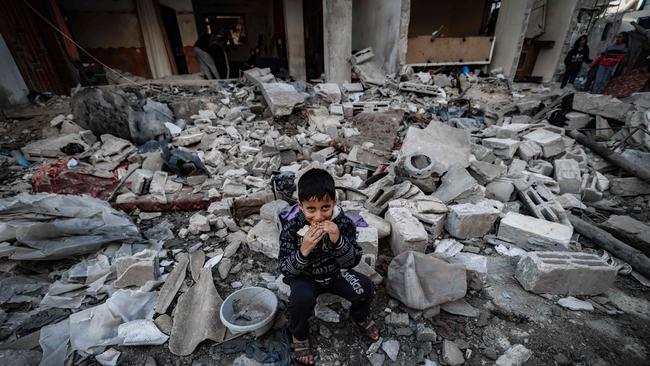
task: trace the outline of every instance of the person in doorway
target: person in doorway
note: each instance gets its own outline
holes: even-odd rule
[[[587,44],[587,35],[582,35],[577,39],[572,48],[568,53],[564,60],[565,67],[565,71],[560,88],[564,88],[568,83],[573,84],[582,67],[582,63],[590,63],[589,54],[589,48]]]
[[[221,78],[213,57],[211,54],[211,47],[215,40],[215,36],[211,34],[207,33],[200,36],[195,43],[193,48],[200,66],[201,72],[206,79],[219,79]]]
[[[288,307],[288,327],[287,331],[292,350],[292,358],[299,363],[310,365],[315,364],[316,354],[309,341],[309,319],[319,294],[327,292],[341,296],[351,302],[350,316],[362,333],[373,341],[377,341],[380,337],[379,330],[374,321],[368,318],[373,297],[373,285],[370,279],[364,275],[351,269],[361,261],[362,250],[356,241],[356,226],[336,204],[334,179],[327,171],[320,169],[310,169],[300,178],[298,184],[298,195],[300,212],[284,226],[280,236],[279,265],[281,271],[285,276],[284,280],[291,288]]]
[[[606,48],[604,52],[599,55],[592,63],[591,68],[596,67],[595,78],[591,89],[591,93],[596,94],[602,93],[611,77],[613,76],[617,66],[624,60],[627,49],[627,34],[622,32],[617,35],[614,43]]]

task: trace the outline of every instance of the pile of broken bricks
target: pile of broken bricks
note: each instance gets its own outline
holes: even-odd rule
[[[263,284],[286,301],[289,289],[276,267],[282,218],[295,207],[296,189],[288,192],[292,199],[282,200],[272,178],[282,173],[297,181],[303,171],[317,166],[329,170],[336,180],[338,203],[346,213],[358,217],[357,241],[363,249],[363,259],[355,269],[369,276],[378,287],[394,287],[399,278],[386,262],[415,253],[425,265],[413,274],[462,272],[468,284],[440,286],[425,308],[410,310],[422,312],[415,330],[408,330],[414,316],[397,310],[410,301],[394,293],[390,308],[374,316],[391,329],[366,352],[373,366],[397,360],[401,344],[394,336],[414,334],[418,342],[441,342],[440,360],[449,365],[460,365],[472,358],[472,351],[438,335],[426,322],[442,311],[476,318],[480,312],[464,299],[467,293],[483,291],[490,257],[519,257],[514,277],[525,291],[557,299],[560,306],[578,310],[621,311],[589,299],[612,287],[623,261],[628,261],[635,277],[647,284],[648,270],[627,257],[616,259],[592,248],[613,243],[625,245],[625,251],[604,247],[609,253],[640,253],[647,261],[650,227],[623,209],[633,196],[632,214],[647,209],[650,183],[576,141],[574,134],[587,135],[647,171],[650,136],[635,127],[649,128],[650,93],[639,93],[625,100],[576,92],[570,96],[554,89],[513,85],[511,92],[498,77],[472,78],[408,71],[386,76],[374,63],[371,49],[354,54],[352,65],[361,82],[348,84],[289,82],[278,80],[266,69],[248,69],[241,80],[220,84],[208,97],[196,93],[197,104],[169,103],[173,117],[168,147],[182,165],[164,158],[164,146],[150,148],[110,134],[98,136],[75,122],[75,115],[57,117],[51,122],[58,135],[26,145],[22,150],[33,164],[50,164],[55,158],[78,161],[66,168],[114,182],[106,192],[115,194],[114,207],[130,210],[141,224],[161,216],[160,210],[192,210],[180,228],[169,222],[159,222],[144,242],[108,246],[29,290],[10,281],[11,295],[28,295],[34,309],[62,307],[72,312],[39,330],[43,358],[94,355],[99,362],[120,354],[110,346],[166,344],[174,355],[190,355],[203,340],[222,342],[230,336],[217,315],[223,296],[239,288]],[[323,322],[339,322],[348,302],[334,296],[320,297],[314,315]],[[524,363],[533,353],[519,343],[504,351],[496,362],[500,365]],[[19,340],[20,325],[3,320],[4,345]],[[81,341],[80,334],[88,325],[84,319],[112,334],[94,334]],[[305,122],[292,127],[296,133],[284,133],[288,117],[299,115]],[[469,107],[452,117],[460,97],[469,99]],[[84,150],[73,155],[60,150],[73,142]],[[119,319],[105,315],[110,306],[125,311]],[[420,354],[422,363],[435,364],[432,350]],[[562,121],[552,118],[561,100],[564,110]],[[606,242],[594,240],[592,232],[608,234]],[[385,131],[368,128],[368,121],[380,122]],[[393,134],[395,141],[385,142],[382,133]],[[272,260],[261,262],[255,251]],[[3,296],[1,306],[14,301]]]

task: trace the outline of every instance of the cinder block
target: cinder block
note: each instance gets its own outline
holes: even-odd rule
[[[390,244],[392,252],[396,256],[405,251],[410,250],[424,253],[425,249],[427,245],[428,237],[427,233],[423,225],[418,219],[414,217],[408,209],[401,207],[389,208],[384,218],[391,224]]]
[[[518,140],[510,139],[490,138],[482,139],[482,145],[493,150],[493,154],[504,159],[512,159],[518,148],[520,141]]]
[[[453,236],[457,238],[466,239],[482,236],[490,232],[496,220],[499,216],[500,212],[494,208],[471,204],[460,204],[450,206],[445,229]]]
[[[515,277],[525,290],[539,294],[544,293],[560,295],[595,295],[605,292],[615,281],[618,269],[609,265],[601,258],[593,254],[565,252],[530,252],[525,256],[521,258],[517,266]]]
[[[582,181],[580,168],[578,162],[572,159],[558,159],[554,161],[554,171],[555,179],[558,183],[560,187],[560,193],[580,193],[580,189]]]
[[[500,222],[498,232],[499,238],[513,243],[526,250],[568,250],[569,245],[573,232],[573,227],[565,225],[513,212],[509,212]]]
[[[378,234],[378,230],[373,227],[357,227],[357,242],[363,251],[362,259],[370,266],[374,269],[378,253],[378,245],[379,241]]]
[[[538,129],[524,136],[524,140],[532,141],[538,144],[542,149],[545,159],[559,154],[565,151],[564,143],[561,135],[550,131],[546,129]]]

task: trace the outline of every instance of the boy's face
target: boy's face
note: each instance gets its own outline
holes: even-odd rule
[[[335,201],[327,195],[321,199],[312,198],[308,200],[302,201],[300,203],[300,207],[305,217],[310,224],[315,224],[330,220],[332,219]]]

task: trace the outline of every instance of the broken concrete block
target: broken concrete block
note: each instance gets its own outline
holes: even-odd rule
[[[391,226],[389,222],[378,216],[367,211],[361,211],[359,214],[370,227],[377,229],[378,234],[378,238],[381,239],[386,237],[390,235],[391,230]]]
[[[388,275],[386,289],[388,294],[412,309],[423,310],[451,301],[458,300],[466,295],[467,285],[466,271],[462,266],[448,263],[445,261],[423,253],[412,251],[406,251],[393,258],[389,266],[387,274]]]
[[[527,161],[532,160],[530,159],[535,159],[541,156],[543,152],[541,146],[536,143],[532,141],[522,141],[519,146],[518,151],[518,155],[522,160]]]
[[[650,226],[629,216],[612,215],[602,224],[600,226],[611,233],[615,236],[620,238],[624,241],[642,251],[647,255],[650,255]]]
[[[614,266],[610,266],[600,257],[593,254],[565,252],[529,252],[518,261],[515,277],[525,290],[532,292],[565,295],[596,295],[604,292],[614,283],[618,271]]]
[[[650,184],[635,177],[630,177],[628,178],[613,178],[610,182],[610,192],[615,195],[622,196],[632,196],[645,195],[650,194]]]
[[[415,127],[409,127],[400,152],[401,157],[420,155],[424,155],[430,158],[433,165],[432,172],[441,175],[448,171],[453,166],[459,166],[463,168],[469,166],[469,159],[471,148],[468,131],[448,126],[441,122],[433,121],[424,129],[420,129]]]
[[[132,256],[118,257],[115,262],[117,278],[113,285],[117,288],[125,288],[131,286],[143,286],[147,281],[151,281],[156,279],[158,275],[158,257],[156,252],[149,250],[145,250]]]
[[[585,174],[584,173],[580,190],[581,192],[581,198],[583,202],[595,202],[601,200],[603,196],[602,192],[597,188],[598,184],[598,180],[595,174]]]
[[[480,161],[472,161],[468,169],[471,175],[477,180],[479,184],[484,185],[505,174],[507,169],[507,167],[503,165],[497,165],[484,162]]]
[[[445,228],[451,235],[457,238],[466,239],[482,236],[490,232],[497,218],[499,217],[500,211],[489,207],[467,203],[449,206],[449,211]]]
[[[529,163],[528,170],[531,172],[539,174],[546,176],[551,176],[554,170],[553,165],[549,162],[545,160],[531,160]]]
[[[155,171],[151,180],[149,192],[156,200],[158,202],[162,204],[166,204],[167,200],[165,190],[166,183],[168,176],[166,172],[159,171]]]
[[[442,177],[442,183],[439,187],[433,194],[433,196],[441,200],[442,202],[447,203],[451,202],[462,196],[465,197],[472,196],[480,190],[479,185],[475,179],[467,172],[467,170],[460,166],[455,166],[450,168],[448,172]]]
[[[585,113],[575,112],[570,112],[565,115],[566,119],[566,123],[565,130],[575,130],[584,128],[588,125],[591,120],[591,115]]]
[[[258,69],[260,68],[254,68],[252,69],[248,69],[243,72],[245,78],[250,82],[256,85],[260,85],[264,83],[271,83],[275,82],[275,77],[271,72],[271,68]]]
[[[262,219],[270,221],[277,224],[279,228],[280,223],[279,214],[290,205],[284,200],[275,200],[264,204],[260,209],[260,216]]]
[[[487,147],[493,150],[494,155],[503,159],[512,159],[518,148],[520,142],[519,140],[509,139],[491,138],[487,138],[482,140],[483,146]]]
[[[281,83],[261,83],[261,89],[262,93],[271,111],[274,116],[283,116],[290,115],[296,105],[304,103],[304,96],[296,91],[296,90],[291,84]]]
[[[562,135],[555,133],[546,129],[542,128],[534,131],[523,136],[523,140],[530,141],[537,143],[541,148],[545,158],[549,158],[557,155],[565,151],[565,147],[564,143],[562,139]]]
[[[508,242],[515,244],[525,250],[568,250],[570,241],[573,233],[573,228],[565,225],[512,212],[509,212],[500,222],[497,237]]]
[[[390,243],[391,249],[394,255],[398,255],[405,251],[411,250],[423,253],[427,244],[428,236],[422,223],[412,215],[408,209],[404,208],[389,208],[384,219],[389,222],[391,226]]]
[[[606,119],[598,115],[596,117],[596,129],[593,134],[594,140],[599,141],[609,141],[615,132],[612,130],[610,125]]]
[[[520,344],[515,344],[517,345],[512,346],[502,355],[496,360],[496,366],[523,366],[528,360],[532,355],[532,352],[524,346]]]
[[[341,103],[341,92],[338,84],[334,83],[321,83],[314,86],[314,90],[319,97],[324,101],[328,103]]]
[[[271,258],[276,259],[278,258],[280,244],[279,239],[280,231],[276,224],[268,220],[261,220],[248,232],[246,242],[250,249],[254,251],[260,252]]]
[[[311,160],[323,163],[334,157],[337,151],[334,147],[327,147],[327,148],[314,152],[312,152],[310,156]]]
[[[554,177],[560,187],[560,193],[580,193],[580,189],[582,181],[580,169],[578,162],[572,159],[558,159],[554,161]]]
[[[463,244],[462,244],[454,239],[444,239],[435,241],[435,248],[434,252],[437,256],[442,257],[449,258],[454,256],[461,252],[463,248]]]
[[[216,216],[230,216],[232,207],[232,199],[227,199],[211,203],[207,210],[207,212]]]
[[[374,52],[373,54],[372,48],[366,48],[359,51],[358,51],[351,56],[351,60],[352,65],[356,65],[361,64],[372,59],[374,56]]]
[[[193,234],[197,235],[202,232],[210,232],[210,225],[207,218],[199,213],[196,213],[190,217],[188,230]]]
[[[511,201],[514,195],[515,188],[513,183],[507,179],[497,179],[487,184],[485,194],[486,198],[493,199],[497,200],[501,202],[507,202]]]
[[[141,169],[136,169],[132,174],[130,178],[131,184],[131,191],[136,194],[142,194],[147,183],[153,176],[153,172],[147,170]]]
[[[628,103],[623,102],[616,98],[610,96],[599,94],[592,94],[584,92],[578,92],[574,94],[573,101],[573,109],[577,111],[593,115],[598,115],[607,118],[614,119],[620,121],[625,121],[627,113],[632,110],[632,105]]]
[[[361,247],[363,252],[362,256],[362,260],[365,261],[374,269],[376,261],[378,254],[378,247],[379,243],[378,232],[376,228],[372,227],[357,227],[357,244]]]
[[[386,82],[386,73],[382,69],[380,65],[373,60],[371,60],[363,63],[354,65],[352,68],[364,85],[372,85],[383,86]]]
[[[558,305],[571,310],[576,311],[582,311],[580,310],[589,311],[594,311],[594,307],[590,302],[581,300],[571,296],[564,298],[558,300]]]
[[[424,94],[434,96],[442,97],[446,96],[445,91],[441,88],[435,85],[429,85],[412,82],[402,82],[398,84],[401,91],[417,93],[418,94]]]

